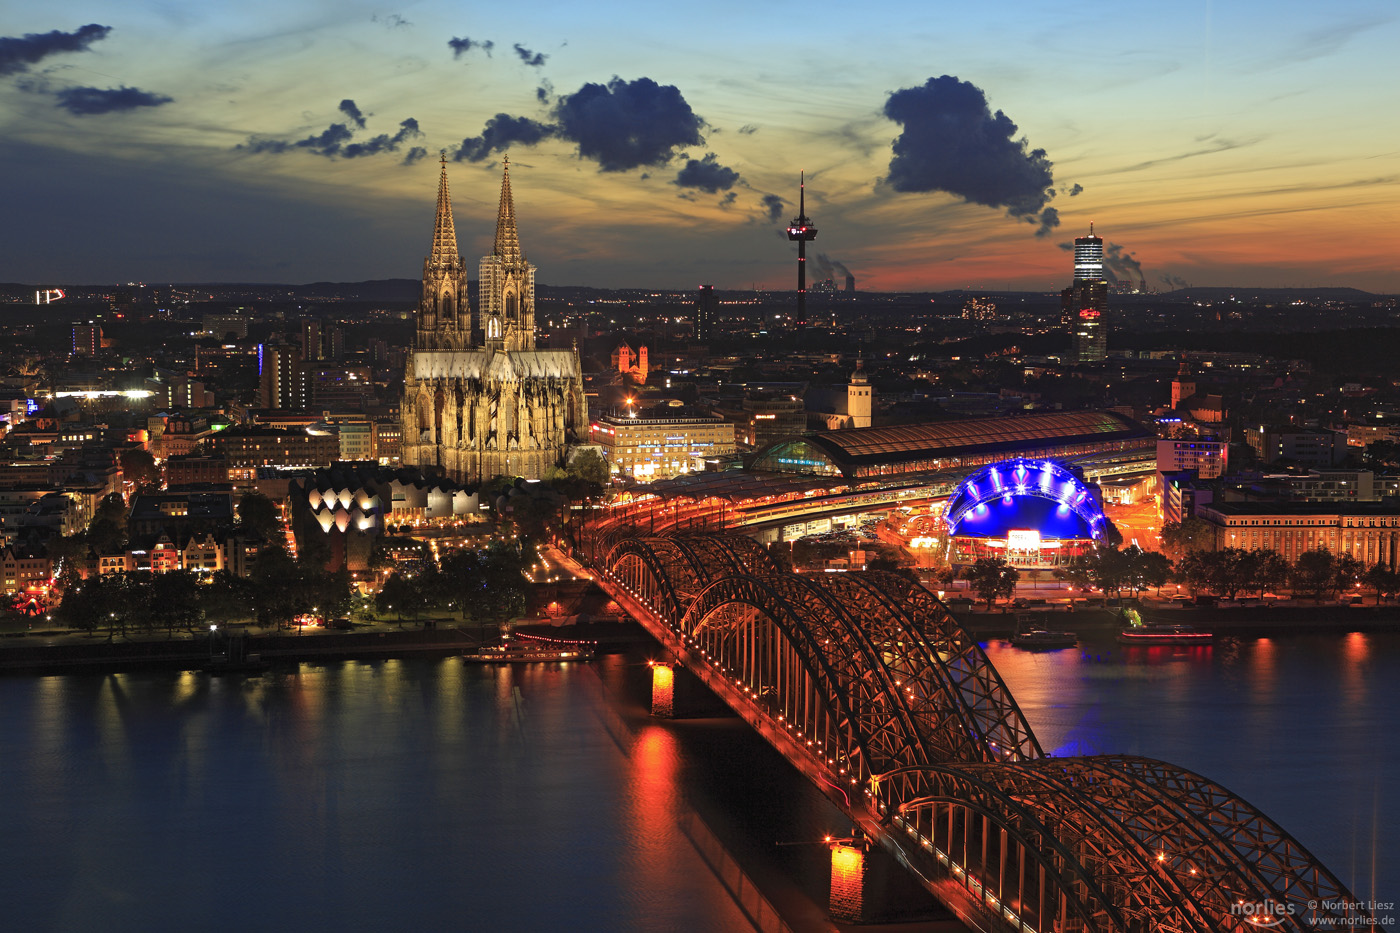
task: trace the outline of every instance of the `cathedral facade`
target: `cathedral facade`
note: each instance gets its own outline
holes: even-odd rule
[[[582,442],[588,423],[578,351],[535,349],[535,267],[527,262],[519,241],[507,162],[504,170],[493,251],[480,260],[477,309],[474,314],[469,300],[467,269],[458,252],[445,161],[442,165],[432,250],[425,260],[414,347],[407,358],[402,405],[403,463],[465,483],[483,482],[499,475],[537,479],[565,461],[570,445]]]

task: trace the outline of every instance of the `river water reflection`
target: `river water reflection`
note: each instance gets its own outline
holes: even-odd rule
[[[1400,634],[1347,634],[1221,640],[1211,647],[1124,647],[1107,637],[1082,641],[1080,650],[1025,652],[995,640],[985,647],[1047,751],[1061,755],[1117,752],[1158,758],[1191,769],[1237,793],[1262,810],[1307,847],[1362,898],[1400,902],[1400,855],[1390,840],[1400,823],[1400,701]]]
[[[248,678],[159,673],[0,678],[0,872],[6,894],[3,927],[16,930],[725,930],[741,928],[744,920],[675,824],[684,797],[710,801],[709,819],[757,875],[776,879],[810,916],[824,900],[824,851],[809,845],[775,846],[844,830],[833,810],[747,728],[732,718],[649,724],[641,711],[645,664],[636,656],[601,658],[596,670],[579,665],[478,666],[436,659],[303,665]],[[1059,754],[1126,752],[1162,758],[1216,779],[1277,819],[1363,896],[1400,900],[1400,860],[1385,846],[1385,830],[1398,824],[1400,636],[1354,635],[1223,642],[1207,649],[1123,649],[1108,640],[1074,651],[1027,653],[993,641],[987,649],[1047,749]]]

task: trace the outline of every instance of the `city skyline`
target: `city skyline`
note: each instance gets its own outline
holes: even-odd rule
[[[710,6],[704,18],[614,2],[605,26],[594,11],[562,5],[526,18],[506,8],[462,13],[436,2],[401,8],[300,2],[263,9],[170,11],[158,3],[66,3],[12,14],[0,42],[0,88],[11,193],[0,280],[44,284],[118,280],[311,282],[414,277],[427,247],[423,231],[437,183],[437,152],[448,152],[462,255],[488,252],[501,156],[511,155],[521,227],[546,284],[791,289],[792,249],[782,229],[796,210],[798,171],[807,170],[809,211],[824,231],[817,251],[850,268],[862,291],[1004,286],[1048,291],[1068,284],[1072,265],[1063,248],[1095,222],[1113,270],[1149,285],[1341,286],[1400,292],[1395,216],[1400,149],[1393,130],[1373,118],[1400,98],[1385,52],[1400,31],[1382,4],[1193,6],[1107,17],[1085,10],[1010,3],[992,11],[893,3],[856,18],[835,5]]]

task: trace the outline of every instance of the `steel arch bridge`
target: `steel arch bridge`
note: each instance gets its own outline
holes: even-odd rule
[[[1375,923],[1344,885],[1285,831],[1243,800],[1205,778],[1164,762],[1131,756],[1048,757],[987,656],[929,591],[898,575],[876,572],[806,575],[787,572],[755,541],[735,534],[624,538],[593,558],[603,587],[692,671],[949,907],[976,929],[1049,933],[1164,931],[1331,930]]]

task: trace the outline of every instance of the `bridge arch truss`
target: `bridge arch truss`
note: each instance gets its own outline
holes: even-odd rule
[[[939,897],[993,929],[1052,933],[1162,931],[1328,930],[1365,925],[1352,894],[1311,854],[1256,808],[1205,778],[1164,762],[1129,756],[1048,758],[986,655],[931,593],[913,581],[888,573],[796,574],[785,571],[758,543],[739,535],[629,538],[614,546],[600,568],[608,584],[619,588],[674,653],[815,782],[838,791],[852,820],[862,822]]]

